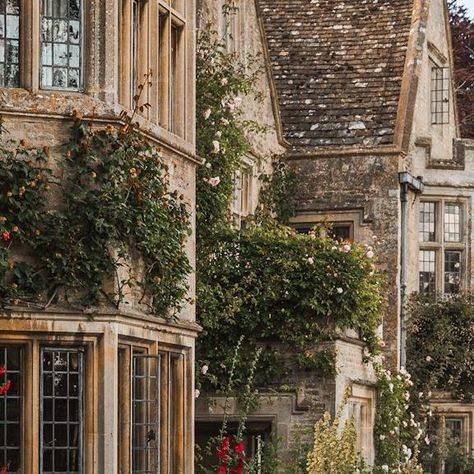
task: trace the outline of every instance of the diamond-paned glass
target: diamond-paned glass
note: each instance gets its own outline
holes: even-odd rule
[[[462,262],[462,251],[445,251],[445,260],[444,264],[445,268],[444,273],[444,294],[455,294],[460,292],[461,284]]]
[[[0,396],[0,466],[8,465],[8,472],[12,474],[21,472],[21,419],[22,375],[21,371],[22,363],[22,353],[21,348],[9,346],[0,346],[0,366],[3,373],[0,377],[0,385],[4,387],[6,383],[10,383],[10,388],[4,394]]]
[[[159,459],[160,407],[160,356],[150,356],[138,354],[133,356],[132,391],[132,474],[156,474],[159,470]]]
[[[422,250],[419,254],[419,281],[420,293],[428,295],[434,295],[436,291],[436,251],[430,251]]]
[[[0,86],[5,87],[19,87],[20,59],[20,0],[0,0]]]
[[[83,352],[79,349],[49,349],[43,348],[41,355],[41,386],[40,390],[41,402],[40,434],[41,438],[41,474],[79,474],[83,473],[82,459],[83,415]]]
[[[47,89],[81,90],[82,86],[82,4],[83,0],[42,0],[42,14],[41,37],[42,41],[41,68],[41,87]]]
[[[462,207],[462,205],[458,203],[446,203],[444,211],[444,236],[445,242],[460,242],[461,240]]]
[[[436,203],[432,202],[420,202],[419,229],[419,240],[422,242],[436,242],[436,213],[437,207]]]

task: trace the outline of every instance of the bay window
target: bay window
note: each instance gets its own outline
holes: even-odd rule
[[[420,202],[419,215],[419,291],[424,294],[431,295],[439,294],[450,295],[458,293],[463,290],[463,271],[466,251],[464,221],[464,204],[459,202],[442,199]]]
[[[0,87],[21,87],[25,85],[36,87],[46,90],[59,90],[80,91],[83,87],[83,14],[83,0],[41,0],[37,10],[34,2],[15,0],[0,0]],[[40,24],[39,38],[32,37],[26,29],[33,24]],[[29,61],[31,54],[38,54],[39,66],[35,60]],[[35,47],[39,40],[39,51]],[[27,60],[23,65],[20,58]]]
[[[119,350],[120,381],[119,446],[120,463],[124,472],[135,474],[184,473],[185,419],[185,354],[178,352],[161,350],[154,354],[147,348],[124,345]]]
[[[121,0],[119,22],[121,26],[120,39],[120,102],[125,108],[132,109],[137,105],[141,108],[139,113],[147,119],[158,124],[177,136],[184,136],[185,61],[186,2],[182,0],[165,1],[161,0]],[[144,88],[139,105],[135,100],[139,87],[144,81],[145,74],[152,72],[152,86]]]
[[[82,389],[83,385],[83,352],[79,349],[58,349],[42,348],[41,352],[40,403],[40,444],[41,448],[40,467],[40,472],[44,474],[65,473],[83,473],[82,463],[83,409]]]

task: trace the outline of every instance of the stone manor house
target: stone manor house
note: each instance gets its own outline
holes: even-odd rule
[[[474,189],[474,143],[460,138],[453,81],[453,65],[448,6],[446,0],[242,0],[235,2],[239,11],[226,22],[220,14],[223,1],[201,0],[202,17],[231,32],[228,48],[244,58],[247,53],[263,52],[263,64],[267,73],[261,84],[267,100],[262,106],[245,102],[246,113],[274,126],[273,141],[254,154],[267,160],[277,153],[285,157],[297,175],[296,214],[290,223],[300,232],[306,232],[319,223],[330,223],[334,237],[372,244],[376,235],[380,269],[385,276],[385,311],[381,330],[386,348],[386,359],[392,368],[405,366],[405,345],[404,302],[412,292],[451,294],[473,287],[472,220]],[[306,373],[294,373],[291,390],[260,392],[260,407],[249,419],[248,443],[254,449],[271,434],[279,439],[281,451],[289,457],[298,433],[311,426],[324,410],[334,412],[347,385],[353,385],[347,413],[354,416],[359,435],[359,449],[370,463],[374,458],[373,427],[377,393],[373,371],[362,362],[363,345],[356,334],[346,333],[335,344],[339,374],[331,381]],[[455,435],[469,450],[474,448],[474,407],[441,396],[432,403],[440,414],[440,436]],[[223,400],[211,395],[198,400],[196,411],[196,431],[199,442],[215,429],[222,416]],[[240,187],[246,203],[255,202],[256,178],[259,174],[258,161],[250,158],[245,171],[253,178],[253,185]],[[238,418],[238,408],[233,405],[234,415]],[[252,207],[247,207],[244,212],[253,213]],[[255,138],[256,148],[262,144]]]
[[[182,194],[194,220],[196,169],[202,161],[195,153],[195,30],[210,18],[228,37],[228,49],[245,59],[247,53],[261,52],[263,103],[244,102],[245,114],[270,126],[270,132],[254,140],[254,148],[237,178],[233,207],[238,223],[253,212],[258,201],[258,174],[269,169],[272,157],[284,155],[298,175],[297,213],[291,224],[302,233],[321,221],[332,223],[334,235],[366,243],[378,235],[381,270],[386,274],[386,309],[383,326],[388,358],[393,366],[404,365],[403,300],[412,291],[452,293],[472,287],[472,215],[474,146],[459,137],[452,77],[452,58],[446,1],[440,0],[235,0],[239,11],[227,21],[221,14],[223,0],[156,0],[0,0],[0,113],[11,138],[50,148],[52,166],[65,145],[74,109],[93,123],[121,124],[121,112],[131,110],[135,88],[146,71],[154,70],[158,86],[146,91],[150,107],[138,118],[147,136],[158,146],[170,167],[171,185]],[[81,311],[55,304],[45,309],[18,304],[4,309],[0,319],[0,365],[5,366],[13,388],[0,398],[0,466],[9,463],[9,473],[170,474],[193,473],[194,419],[199,439],[221,420],[219,400],[210,394],[198,400],[195,413],[194,386],[194,346],[200,328],[195,322],[194,277],[190,277],[189,303],[174,322],[154,317],[143,309],[133,293],[118,309],[100,308],[93,318]],[[295,373],[293,386],[286,392],[262,394],[260,407],[249,419],[249,442],[255,447],[262,438],[273,434],[281,439],[284,452],[290,451],[298,426],[311,426],[325,409],[334,411],[348,382],[354,386],[349,405],[359,429],[361,451],[370,462],[374,457],[372,433],[376,394],[374,373],[362,361],[364,344],[356,334],[346,333],[336,343],[339,373],[332,381]],[[471,448],[474,406],[462,406],[451,400],[439,400],[439,409],[447,411],[442,423],[456,425]],[[195,234],[187,241],[187,254],[193,265],[195,256]]]

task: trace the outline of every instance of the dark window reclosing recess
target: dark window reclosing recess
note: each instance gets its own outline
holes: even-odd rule
[[[161,357],[138,354],[133,354],[132,388],[132,474],[155,474],[159,472],[160,460],[159,451],[160,435],[160,379]]]
[[[21,348],[9,346],[0,347],[0,367],[5,368],[5,373],[0,376],[0,385],[2,386],[10,380],[10,388],[4,395],[0,397],[0,467],[7,465],[9,474],[21,472],[21,398],[22,375],[21,371],[22,363],[22,352]]]
[[[41,352],[41,382],[40,395],[41,399],[40,434],[41,445],[40,474],[83,474],[83,385],[84,381],[83,362],[83,349],[55,349],[43,348]]]
[[[0,0],[0,87],[19,87],[19,76],[20,66],[19,64],[20,42],[19,38],[20,34],[20,0]]]

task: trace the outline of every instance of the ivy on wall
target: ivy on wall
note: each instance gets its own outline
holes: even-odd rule
[[[229,229],[220,233],[207,253],[206,260],[201,261],[198,283],[199,319],[204,328],[199,340],[197,355],[201,362],[212,366],[213,377],[206,377],[213,389],[221,389],[232,359],[233,349],[243,334],[244,353],[253,354],[258,347],[265,347],[260,360],[257,380],[260,385],[268,385],[277,379],[281,384],[285,374],[285,362],[307,369],[318,369],[323,373],[334,373],[334,355],[327,352],[313,352],[319,342],[335,340],[338,328],[353,328],[360,331],[371,352],[376,352],[378,340],[376,335],[380,313],[379,281],[373,270],[371,251],[364,246],[344,244],[311,235],[296,235],[293,230],[275,223],[267,223],[248,227],[243,231]],[[245,360],[241,369],[245,373]]]
[[[27,148],[23,143],[4,142],[0,149],[0,204],[0,301],[2,305],[18,303],[40,303],[44,307],[57,302],[66,302],[91,306],[106,302],[118,307],[123,300],[126,288],[140,290],[141,298],[156,315],[169,316],[181,308],[187,297],[186,278],[191,269],[183,246],[190,232],[189,217],[183,198],[169,188],[167,167],[159,151],[129,121],[122,127],[95,128],[76,113],[64,156],[55,162],[58,167],[57,177],[51,170],[53,163],[48,149]]]
[[[198,169],[197,178],[197,232],[201,240],[211,238],[215,229],[229,224],[230,220],[229,211],[234,182],[233,177],[235,172],[241,168],[243,159],[251,150],[250,138],[252,134],[262,132],[265,128],[254,121],[244,120],[242,116],[242,96],[250,96],[259,101],[261,96],[254,86],[261,72],[257,64],[257,58],[249,57],[246,64],[238,60],[235,54],[227,53],[225,43],[209,24],[200,31],[197,49],[197,154],[205,159],[203,166]]]
[[[407,353],[408,367],[413,376],[419,390],[428,392],[438,389],[450,392],[454,399],[471,403],[474,398],[474,335],[473,331],[474,321],[474,296],[469,294],[448,299],[435,301],[429,298],[418,295],[413,297],[408,305],[409,321],[407,347]]]
[[[198,322],[204,327],[197,344],[197,359],[200,366],[212,366],[202,388],[209,390],[223,390],[235,346],[243,335],[244,353],[252,354],[260,347],[265,347],[257,369],[256,380],[259,385],[267,385],[276,380],[282,381],[289,366],[296,364],[301,368],[332,375],[335,371],[335,355],[333,350],[314,351],[318,343],[332,341],[336,335],[336,328],[353,328],[361,331],[371,351],[376,353],[380,303],[378,284],[371,259],[373,251],[363,246],[338,244],[315,233],[309,236],[299,235],[278,222],[287,222],[292,213],[292,195],[295,177],[283,160],[274,160],[274,173],[262,177],[261,203],[253,219],[247,219],[245,230],[233,229],[230,213],[234,173],[243,165],[243,159],[252,149],[251,142],[256,133],[265,133],[264,125],[242,119],[243,98],[261,99],[256,84],[260,73],[258,56],[246,58],[245,64],[236,54],[226,52],[225,42],[209,24],[200,31],[197,52],[197,136],[198,153],[205,161],[197,176],[197,236],[198,242],[197,285],[197,306]],[[246,372],[245,362],[236,369],[236,380],[244,381]],[[229,3],[224,13],[230,16],[234,11]]]

